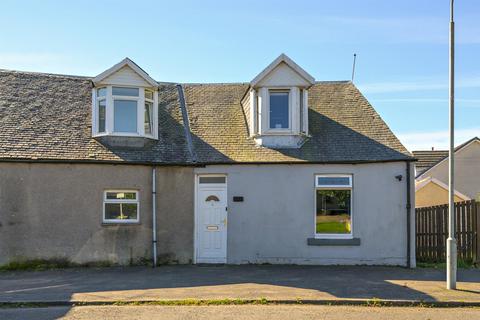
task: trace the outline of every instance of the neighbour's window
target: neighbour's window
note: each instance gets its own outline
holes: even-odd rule
[[[105,133],[106,129],[106,96],[107,88],[101,88],[97,89],[97,95],[98,115],[98,132],[101,133]]]
[[[110,86],[97,88],[95,92],[96,96],[94,108],[95,112],[94,135],[99,134],[103,135],[106,134],[124,136],[145,136],[150,138],[154,138],[158,135],[155,126],[155,114],[157,113],[155,103],[158,99],[157,92],[150,88]]]
[[[316,197],[316,207],[315,234],[319,237],[348,237],[352,235],[352,175],[318,175],[315,177]]]
[[[104,192],[104,214],[103,221],[107,223],[120,223],[139,222],[139,208],[138,191],[122,190],[109,190]]]
[[[144,124],[145,134],[148,135],[152,135],[153,129],[153,109],[154,99],[153,95],[154,95],[153,91],[145,90],[145,94],[144,119]]]
[[[289,129],[289,91],[275,91],[271,90],[269,93],[270,97],[269,124],[269,129]]]

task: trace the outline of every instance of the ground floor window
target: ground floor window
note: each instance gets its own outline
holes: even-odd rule
[[[107,223],[120,223],[139,222],[139,208],[138,191],[126,190],[106,190],[104,193],[104,200],[103,221]]]
[[[352,179],[351,175],[317,175],[315,178],[315,201],[316,205],[315,220],[315,235],[318,237],[352,237]]]

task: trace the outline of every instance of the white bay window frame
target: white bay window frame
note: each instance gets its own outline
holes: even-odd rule
[[[155,88],[149,88],[136,86],[114,85],[99,85],[92,89],[92,100],[93,104],[92,109],[92,137],[109,136],[140,137],[145,137],[154,139],[158,139],[158,90]],[[136,132],[116,132],[114,126],[114,100],[120,100],[137,101],[137,128]],[[145,102],[147,101],[153,104],[152,117],[152,134],[146,134],[144,125],[145,117]],[[105,132],[99,132],[99,101],[104,99],[106,102],[106,117]],[[138,97],[135,96],[113,95],[112,90],[113,87],[126,88],[136,88],[140,91]],[[106,88],[107,93],[105,98],[96,97],[99,88]],[[145,90],[153,91],[153,99],[145,99]]]

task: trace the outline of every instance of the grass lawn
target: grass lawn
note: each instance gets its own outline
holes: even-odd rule
[[[316,232],[319,233],[347,233],[351,232],[349,231],[347,223],[343,222],[332,221],[328,222],[318,222],[316,225]]]

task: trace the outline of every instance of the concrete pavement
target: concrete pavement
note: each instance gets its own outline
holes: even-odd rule
[[[0,302],[94,302],[204,299],[256,299],[263,298],[282,301],[290,300],[335,301],[362,301],[372,299],[438,302],[466,302],[480,304],[480,269],[471,270],[459,269],[457,291],[449,291],[445,289],[445,274],[444,270],[428,269],[410,269],[394,267],[338,266],[281,266],[271,265],[255,266],[251,265],[235,266],[163,266],[155,269],[144,267],[110,268],[95,269],[91,268],[22,272],[0,272]]]

